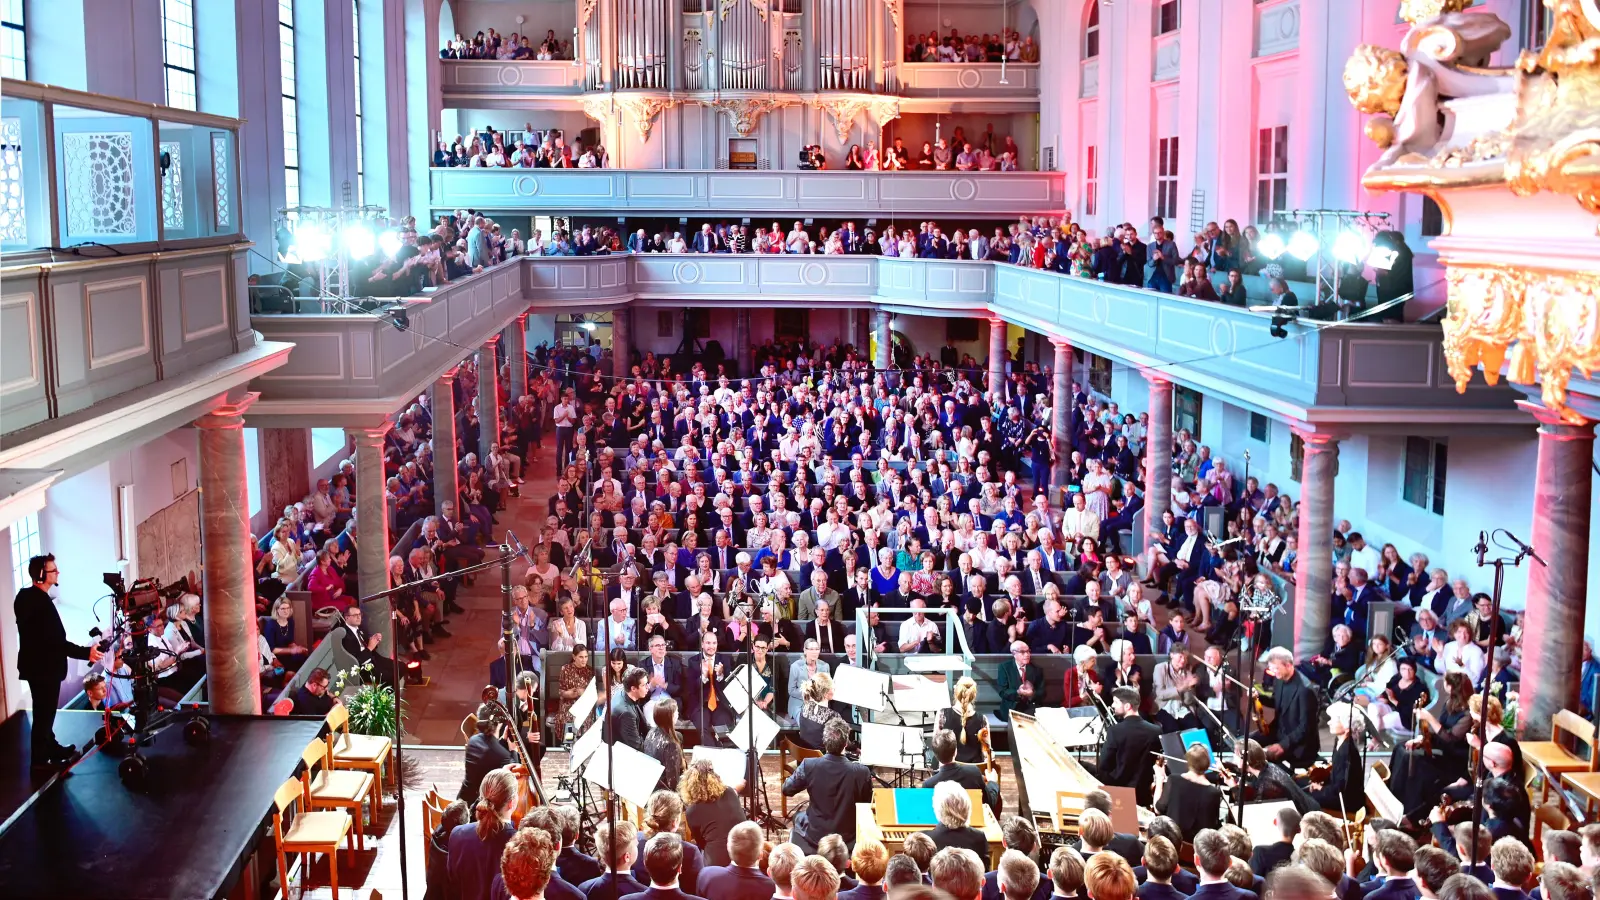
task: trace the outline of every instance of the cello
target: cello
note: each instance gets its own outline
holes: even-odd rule
[[[507,726],[512,734],[522,762],[509,766],[517,781],[516,800],[511,811],[511,821],[519,827],[523,817],[534,807],[547,804],[540,782],[531,762],[533,757],[522,731],[505,705],[500,702],[498,689],[491,685],[485,687],[480,696],[481,703],[489,708],[496,721]]]

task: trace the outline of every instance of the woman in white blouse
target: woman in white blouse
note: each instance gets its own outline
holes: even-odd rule
[[[1437,658],[1444,663],[1444,674],[1455,672],[1462,672],[1468,675],[1473,684],[1477,684],[1487,662],[1483,649],[1473,642],[1473,627],[1462,618],[1451,623],[1450,630],[1453,640],[1445,644]]]
[[[586,623],[575,615],[575,601],[570,597],[562,597],[558,607],[558,616],[550,620],[548,627],[552,651],[570,651],[576,646],[587,646],[588,641]]]

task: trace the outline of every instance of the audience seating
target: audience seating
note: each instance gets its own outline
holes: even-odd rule
[[[1537,802],[1542,802],[1548,798],[1552,786],[1559,786],[1566,774],[1595,771],[1596,762],[1594,726],[1573,711],[1564,709],[1556,713],[1551,724],[1551,741],[1525,741],[1520,744],[1524,759],[1529,763],[1528,769],[1529,781],[1536,775],[1542,775],[1542,786]],[[1566,748],[1561,739],[1564,733],[1572,739],[1574,746],[1581,745],[1588,749],[1588,758],[1584,759]]]
[[[290,777],[275,793],[272,826],[278,866],[280,890],[287,896],[288,872],[286,857],[289,853],[306,854],[306,865],[302,867],[303,881],[309,881],[309,854],[322,853],[328,857],[332,895],[338,897],[337,856],[339,845],[347,840],[352,824],[351,815],[342,811],[316,811],[301,809],[285,827],[285,816],[292,808],[304,807],[304,786],[298,778]],[[308,893],[302,883],[302,893]]]
[[[393,745],[389,737],[351,734],[349,727],[349,712],[343,705],[335,705],[325,718],[329,726],[328,741],[334,768],[368,772],[374,777],[370,787],[374,811],[381,806],[382,774],[384,767],[389,761]]]

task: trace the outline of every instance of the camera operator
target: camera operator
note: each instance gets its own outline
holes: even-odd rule
[[[103,655],[99,647],[77,645],[67,640],[64,627],[54,602],[60,572],[53,555],[47,554],[30,558],[27,570],[32,584],[17,593],[14,604],[18,635],[18,674],[29,685],[34,697],[34,714],[31,736],[32,760],[35,767],[70,766],[81,754],[78,749],[57,743],[53,731],[61,683],[66,678],[68,657],[98,663]]]

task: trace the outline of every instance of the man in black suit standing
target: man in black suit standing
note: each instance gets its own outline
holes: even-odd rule
[[[850,738],[850,726],[843,719],[829,722],[824,731],[824,756],[805,760],[784,783],[782,789],[785,797],[808,792],[810,803],[808,809],[796,814],[790,839],[806,853],[814,853],[819,841],[828,834],[839,834],[851,848],[855,840],[855,804],[870,802],[872,794],[872,778],[870,770],[864,765],[847,760],[843,755]]]
[[[1274,734],[1271,738],[1258,735],[1253,737],[1261,741],[1268,760],[1280,761],[1292,766],[1306,767],[1317,761],[1320,749],[1318,702],[1312,686],[1305,676],[1296,669],[1292,652],[1282,647],[1275,647],[1267,653],[1265,671],[1278,681],[1270,704],[1276,713],[1273,725]]]
[[[990,807],[998,819],[1001,811],[1001,800],[997,775],[992,774],[988,779],[977,766],[955,762],[957,746],[955,733],[946,729],[935,731],[931,744],[940,768],[920,785],[928,790],[945,781],[955,782],[965,789],[981,791],[986,805]]]
[[[1153,765],[1160,750],[1161,727],[1138,716],[1140,697],[1137,688],[1120,687],[1112,692],[1111,711],[1116,720],[1109,730],[1097,761],[1098,776],[1103,783],[1115,786],[1135,788],[1138,804],[1149,807],[1153,802]]]
[[[611,720],[611,741],[642,751],[646,729],[640,705],[649,694],[650,686],[645,670],[638,667],[630,667],[622,679],[623,690],[610,704]]]
[[[490,772],[515,762],[515,757],[504,742],[505,724],[497,719],[492,709],[486,705],[481,705],[477,711],[476,733],[469,739],[465,749],[465,775],[458,792],[458,799],[466,802],[470,807],[477,802],[483,778]]]
[[[37,767],[70,765],[80,754],[77,748],[57,744],[53,730],[61,683],[67,676],[67,658],[75,658],[98,663],[103,655],[98,647],[78,645],[67,640],[65,630],[51,594],[59,582],[59,570],[53,554],[31,557],[27,566],[31,585],[20,590],[15,597],[14,607],[18,636],[17,664],[19,677],[28,683],[33,694],[34,708],[31,732],[32,764]]]

